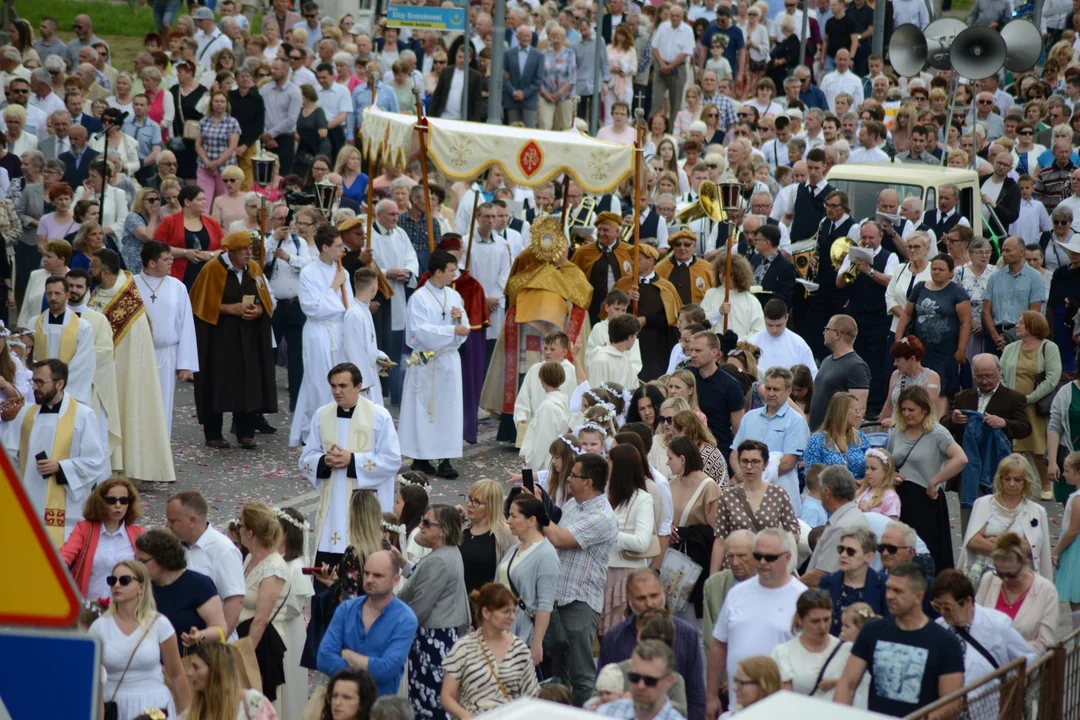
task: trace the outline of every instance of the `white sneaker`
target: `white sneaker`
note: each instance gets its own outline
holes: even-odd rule
[[[478,420],[485,420],[490,418],[490,415],[485,409],[481,408],[478,411]]]

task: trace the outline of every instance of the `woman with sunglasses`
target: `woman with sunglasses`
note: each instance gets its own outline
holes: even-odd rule
[[[136,539],[147,530],[134,524],[143,513],[138,493],[131,481],[124,478],[112,478],[98,485],[86,500],[83,510],[83,516],[61,548],[60,553],[65,565],[70,568],[81,595],[90,600],[109,597],[106,579],[111,571],[112,561],[134,559]],[[98,548],[107,548],[98,559]]]
[[[143,243],[151,241],[161,219],[161,195],[158,191],[148,187],[143,187],[138,192],[125,219],[123,238],[120,249],[126,268],[133,273],[140,273],[142,269],[141,252]]]
[[[854,603],[863,602],[869,605],[877,615],[887,615],[885,600],[885,575],[877,572],[870,567],[877,551],[877,538],[868,528],[857,528],[841,536],[839,544],[835,550],[839,556],[839,570],[821,577],[819,584],[820,589],[830,593],[833,607],[830,633],[838,637],[841,630],[843,612]]]
[[[1058,593],[1054,583],[1035,572],[1031,566],[1031,549],[1024,538],[1014,533],[1005,533],[997,537],[991,555],[992,571],[982,575],[975,598],[977,604],[1003,612],[1012,619],[1014,627],[1037,654],[1041,654],[1055,643],[1058,615]]]
[[[111,592],[109,608],[90,627],[88,633],[102,641],[102,665],[108,676],[101,695],[107,704],[116,703],[116,720],[134,720],[148,708],[159,708],[170,718],[187,709],[190,703],[190,688],[178,648],[177,634],[169,620],[157,611],[147,568],[135,559],[116,563],[105,581]],[[167,673],[176,695],[176,703],[163,677]]]
[[[1027,174],[1036,178],[1040,169],[1037,160],[1046,150],[1045,146],[1034,143],[1035,125],[1025,120],[1016,126],[1016,142],[1012,150],[1015,168],[1019,174]]]
[[[224,615],[223,605],[213,580],[207,576],[187,569],[186,551],[176,536],[165,528],[152,528],[138,537],[135,544],[137,560],[145,565],[153,586],[154,600],[159,610],[180,634],[181,655],[186,655],[191,648],[204,641],[223,641],[229,631]]]
[[[719,128],[720,116],[720,112],[716,105],[707,102],[703,107],[699,120],[704,122],[706,126],[703,143],[706,147],[713,144],[722,144],[724,137],[724,132]]]
[[[418,629],[409,654],[409,696],[417,716],[423,720],[452,720],[440,702],[444,673],[443,663],[446,655],[455,645],[472,621],[468,595],[465,589],[465,572],[459,547],[462,542],[462,520],[457,508],[444,504],[435,504],[428,508],[421,521],[417,542],[432,551],[413,566],[405,566],[408,579],[397,597],[409,604],[417,619]],[[405,564],[400,551],[393,551],[400,563]]]
[[[237,223],[243,224],[248,217],[246,194],[241,191],[244,180],[243,170],[237,165],[229,165],[220,174],[221,181],[224,185],[225,193],[215,196],[210,215],[224,228],[229,227]]]

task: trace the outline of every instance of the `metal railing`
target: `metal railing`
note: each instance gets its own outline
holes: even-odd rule
[[[1076,630],[1030,664],[1019,658],[972,683],[907,716],[905,720],[1055,720],[1080,720],[1080,630]]]

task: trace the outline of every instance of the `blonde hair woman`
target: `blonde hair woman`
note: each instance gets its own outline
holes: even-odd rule
[[[251,638],[259,666],[264,695],[272,701],[276,700],[279,686],[284,683],[284,614],[280,612],[290,593],[289,572],[286,561],[278,551],[282,530],[276,513],[264,503],[250,503],[241,510],[239,532],[242,546],[249,551],[244,563],[245,596],[236,631],[239,636]]]
[[[179,193],[181,189],[181,184],[178,178],[174,175],[170,175],[162,180],[159,190],[161,194],[161,218],[182,212],[183,208],[180,204],[179,199]]]
[[[142,269],[141,251],[143,243],[153,240],[153,235],[161,219],[162,199],[159,191],[149,187],[143,187],[138,190],[124,223],[124,232],[120,250],[126,266],[132,273],[140,273]]]
[[[667,459],[666,449],[672,437],[673,424],[676,416],[683,411],[692,411],[688,401],[684,398],[669,397],[662,403],[658,413],[658,419],[651,449],[649,453],[649,466],[661,469],[666,467]]]
[[[349,600],[363,594],[362,583],[365,564],[368,557],[381,549],[382,533],[382,511],[377,495],[371,490],[358,489],[353,491],[348,500],[347,528],[348,544],[336,565],[332,567],[321,562],[321,572],[314,573],[313,577],[325,586],[333,587],[337,602]],[[316,528],[315,544],[320,543],[325,529],[325,525]],[[324,554],[320,552],[317,557]]]
[[[1050,544],[1050,532],[1046,510],[1037,500],[1038,478],[1025,456],[1014,452],[999,463],[993,479],[993,493],[976,499],[967,525],[957,566],[966,570],[976,567],[983,569],[989,567],[996,539],[1006,533],[1015,533],[1025,538],[1032,550],[1032,565],[1036,572],[1048,579],[1053,579],[1053,571]]]
[[[247,215],[245,208],[245,194],[241,190],[244,180],[243,170],[237,165],[228,165],[220,174],[220,178],[225,188],[225,192],[214,197],[210,214],[224,228],[231,226],[234,222],[243,221]]]
[[[20,157],[25,152],[37,149],[38,141],[37,137],[23,130],[27,119],[26,110],[20,105],[15,104],[6,106],[2,114],[6,125],[5,136],[7,140],[7,151],[16,157]]]
[[[462,538],[460,549],[465,570],[465,588],[470,593],[495,579],[495,573],[506,551],[515,540],[506,522],[504,514],[504,496],[501,484],[493,480],[484,479],[476,482],[470,487],[464,511],[465,520],[462,527]]]
[[[860,428],[864,412],[861,404],[854,395],[846,392],[835,393],[830,400],[824,421],[820,429],[811,435],[804,452],[806,467],[819,463],[830,465],[845,465],[858,481],[865,476],[865,453],[870,447],[869,441]]]
[[[686,400],[690,409],[694,411],[702,421],[707,423],[707,416],[700,410],[696,387],[696,378],[692,372],[684,368],[676,371],[667,376],[666,390],[668,398],[682,398]]]
[[[102,696],[106,703],[116,703],[118,719],[127,720],[137,717],[148,707],[164,708],[170,717],[186,709],[190,701],[190,690],[180,657],[176,632],[166,617],[157,612],[148,572],[143,564],[135,560],[127,560],[115,565],[107,579],[107,584],[111,590],[110,604],[104,615],[90,625],[89,634],[100,639],[102,646],[102,664],[108,675]],[[167,673],[178,698],[176,707],[163,674]],[[124,682],[120,683],[126,669],[128,676]]]
[[[725,302],[726,249],[721,249],[712,261],[713,275],[713,287],[706,292],[701,305],[714,328],[723,328],[725,315],[727,319],[727,328],[735,332],[740,338],[749,337],[765,329],[764,317],[761,302],[749,291],[754,283],[754,274],[749,262],[739,254],[733,255],[731,266],[731,285],[729,299]]]
[[[729,473],[726,460],[723,456],[723,452],[718,449],[714,435],[696,413],[692,411],[682,411],[675,416],[672,422],[672,441],[675,437],[684,436],[691,440],[695,447],[699,450],[705,473],[714,479],[721,488],[729,485]]]
[[[361,172],[361,153],[354,145],[344,145],[338,153],[334,165],[334,172],[341,176],[342,182],[342,195],[360,203],[366,203],[366,190],[369,179],[367,175]]]

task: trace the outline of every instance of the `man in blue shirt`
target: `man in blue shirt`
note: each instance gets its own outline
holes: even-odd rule
[[[1040,274],[1024,262],[1024,242],[1019,237],[1009,236],[1001,246],[1002,261],[1005,266],[992,275],[987,285],[982,307],[982,319],[984,330],[984,351],[1000,356],[1001,352],[1008,343],[1015,339],[1015,326],[1024,310],[1029,310],[1038,312],[1045,297],[1045,282]]]
[[[375,94],[375,105],[383,111],[396,113],[400,111],[396,93],[391,86],[380,80],[381,74],[381,66],[378,61],[371,61],[367,67],[356,66],[355,73],[360,82],[355,88],[352,94],[352,100],[354,111],[355,130],[358,135],[362,125],[364,109],[372,106],[372,81],[378,85]]]
[[[123,123],[122,131],[136,140],[138,144],[138,154],[141,164],[141,168],[135,175],[138,180],[144,184],[154,176],[156,163],[162,147],[162,140],[161,127],[148,119],[149,100],[145,94],[138,94],[133,99],[134,116]]]
[[[417,617],[406,603],[396,598],[393,591],[400,579],[400,567],[395,557],[388,551],[378,551],[367,558],[364,570],[363,588],[365,595],[344,602],[338,607],[318,649],[317,664],[319,671],[330,675],[347,668],[366,670],[376,682],[380,696],[397,694],[410,648],[418,627]]]
[[[728,61],[736,78],[744,76],[746,69],[746,57],[745,40],[742,30],[732,23],[731,8],[727,6],[722,5],[717,7],[717,19],[706,30],[701,39],[701,45],[705,48],[707,54],[712,37],[719,32],[727,37],[728,43],[724,51],[724,56]]]

